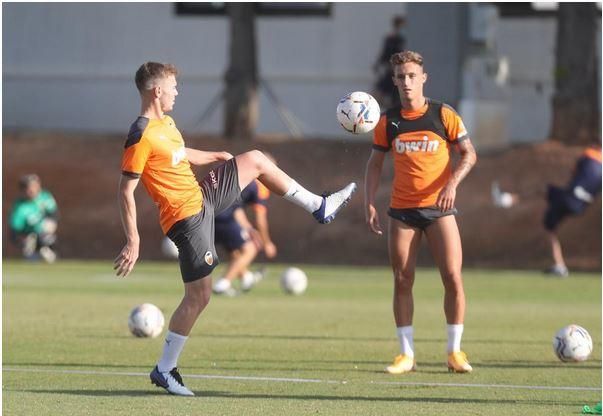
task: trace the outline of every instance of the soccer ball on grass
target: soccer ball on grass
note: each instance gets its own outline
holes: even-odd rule
[[[555,353],[560,360],[564,362],[576,362],[585,361],[592,351],[592,340],[587,330],[577,325],[572,324],[560,329],[553,338],[553,348]]]
[[[337,118],[342,127],[347,131],[351,133],[358,134],[367,133],[374,129],[378,122],[380,117],[380,108],[378,102],[369,94],[361,91],[357,91],[349,94],[341,99],[337,107]]]
[[[129,330],[135,337],[149,337],[154,338],[161,334],[165,323],[164,317],[160,309],[155,305],[148,303],[144,303],[134,308],[131,312],[128,321]]]
[[[306,275],[301,269],[294,267],[289,267],[282,273],[280,283],[281,281],[281,286],[284,292],[288,294],[299,295],[304,293],[306,289],[308,284],[308,280]]]

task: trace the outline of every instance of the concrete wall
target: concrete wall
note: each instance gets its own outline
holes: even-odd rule
[[[496,39],[498,53],[509,58],[509,71],[508,88],[511,99],[509,109],[509,136],[516,142],[539,141],[547,138],[550,132],[551,118],[552,114],[551,101],[554,90],[553,70],[555,61],[556,18],[506,18],[501,21]]]
[[[527,142],[540,141],[549,137],[552,120],[552,109],[551,105],[554,87],[555,46],[557,25],[555,17],[507,18],[501,20],[496,38],[497,48],[500,55],[509,57],[510,73],[508,85],[511,100],[509,108],[509,135],[513,142]],[[601,26],[599,21],[597,56],[599,79],[597,89],[601,94]]]
[[[453,3],[408,3],[408,37],[407,48],[418,51],[423,55],[428,79],[425,89],[425,95],[448,103],[456,107],[461,97],[461,69],[464,55],[462,46],[464,41],[465,31],[464,24],[466,13],[466,5]]]
[[[199,126],[199,118],[214,96],[221,90],[223,73],[227,65],[228,43],[228,22],[225,16],[176,16],[172,3],[5,3],[3,9],[3,127],[26,127],[117,132],[125,131],[138,113],[138,97],[133,82],[133,73],[146,60],[170,61],[181,69],[180,94],[173,114],[180,127],[186,131],[220,132],[222,123],[221,104],[206,124]],[[339,97],[353,90],[370,90],[373,80],[371,69],[384,35],[389,30],[391,15],[405,13],[401,3],[335,3],[330,17],[257,17],[260,75],[268,81],[279,98],[300,121],[307,135],[341,135],[342,131],[336,122],[335,108]],[[258,132],[287,132],[265,93],[261,91],[261,115]]]
[[[132,81],[135,70],[145,59],[174,62],[181,70],[180,93],[173,115],[184,132],[220,133],[222,129],[222,104],[217,105],[210,118],[201,125],[200,117],[223,86],[222,79],[228,60],[228,22],[225,16],[176,16],[173,3],[3,3],[3,128],[63,129],[102,132],[125,132],[138,112],[138,96]],[[371,68],[393,15],[407,13],[408,48],[423,52],[430,77],[425,94],[451,103],[460,111],[463,92],[463,63],[466,56],[467,4],[442,3],[333,3],[331,17],[257,17],[260,72],[279,98],[300,122],[303,132],[309,136],[341,137],[344,133],[336,122],[335,109],[338,98],[353,90],[371,90],[373,79]],[[547,139],[550,124],[556,23],[554,18],[505,18],[498,21],[495,39],[496,54],[509,57],[510,73],[506,90],[506,134],[509,142],[537,141]],[[261,91],[259,133],[287,133],[287,129],[265,91]],[[469,120],[478,113],[463,115]],[[492,130],[487,124],[483,129]]]

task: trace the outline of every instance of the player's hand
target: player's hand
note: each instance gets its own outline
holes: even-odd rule
[[[452,185],[453,184],[447,183],[441,191],[437,199],[436,204],[441,211],[447,211],[453,208],[454,206],[456,195],[456,186]]]
[[[125,245],[119,254],[114,261],[113,269],[116,270],[116,275],[119,277],[126,277],[132,270],[138,258],[139,254],[139,244],[131,242]]]
[[[383,233],[382,229],[380,225],[379,216],[376,209],[373,205],[368,205],[366,209],[365,218],[366,216],[366,222],[369,228],[373,233],[378,235],[382,235]]]
[[[220,152],[220,160],[224,160],[225,161],[232,159],[234,157],[231,153],[224,151],[222,152]]]
[[[263,241],[259,231],[254,228],[248,228],[247,230],[251,241],[252,241],[258,250],[262,249],[263,245]]]
[[[277,247],[270,241],[269,241],[264,244],[264,252],[266,257],[270,259],[274,258],[276,256],[277,252]]]

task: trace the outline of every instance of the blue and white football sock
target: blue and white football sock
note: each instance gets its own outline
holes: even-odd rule
[[[295,180],[292,180],[288,190],[283,197],[287,200],[303,208],[310,213],[314,212],[320,208],[323,200],[323,197],[315,194],[307,190],[296,182]]]
[[[172,332],[168,330],[165,340],[162,357],[157,364],[158,370],[163,373],[171,371],[173,368],[177,367],[177,361],[180,354],[188,337]]]
[[[401,354],[408,356],[410,358],[414,358],[414,344],[413,335],[414,333],[412,325],[407,326],[397,327],[396,331],[400,344],[400,350]]]
[[[448,353],[457,352],[461,351],[461,340],[464,328],[464,324],[447,324],[447,333],[448,337],[447,350]]]

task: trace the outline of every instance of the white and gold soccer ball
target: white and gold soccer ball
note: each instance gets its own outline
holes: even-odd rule
[[[337,109],[337,119],[343,128],[347,131],[354,134],[360,134],[367,133],[373,130],[379,121],[380,115],[380,108],[378,102],[368,93],[360,91],[356,91],[351,93],[340,99]]]
[[[149,337],[154,338],[161,334],[165,323],[164,317],[160,309],[155,305],[148,303],[144,303],[134,308],[131,312],[128,321],[128,326],[131,333],[137,337]]]
[[[553,338],[553,348],[556,355],[562,362],[579,362],[584,361],[588,358],[592,351],[593,346],[591,337],[587,330],[577,325],[573,324],[560,329]]]
[[[294,267],[289,267],[282,273],[280,281],[282,290],[287,294],[300,295],[304,293],[307,288],[308,282],[307,276],[301,269]]]

